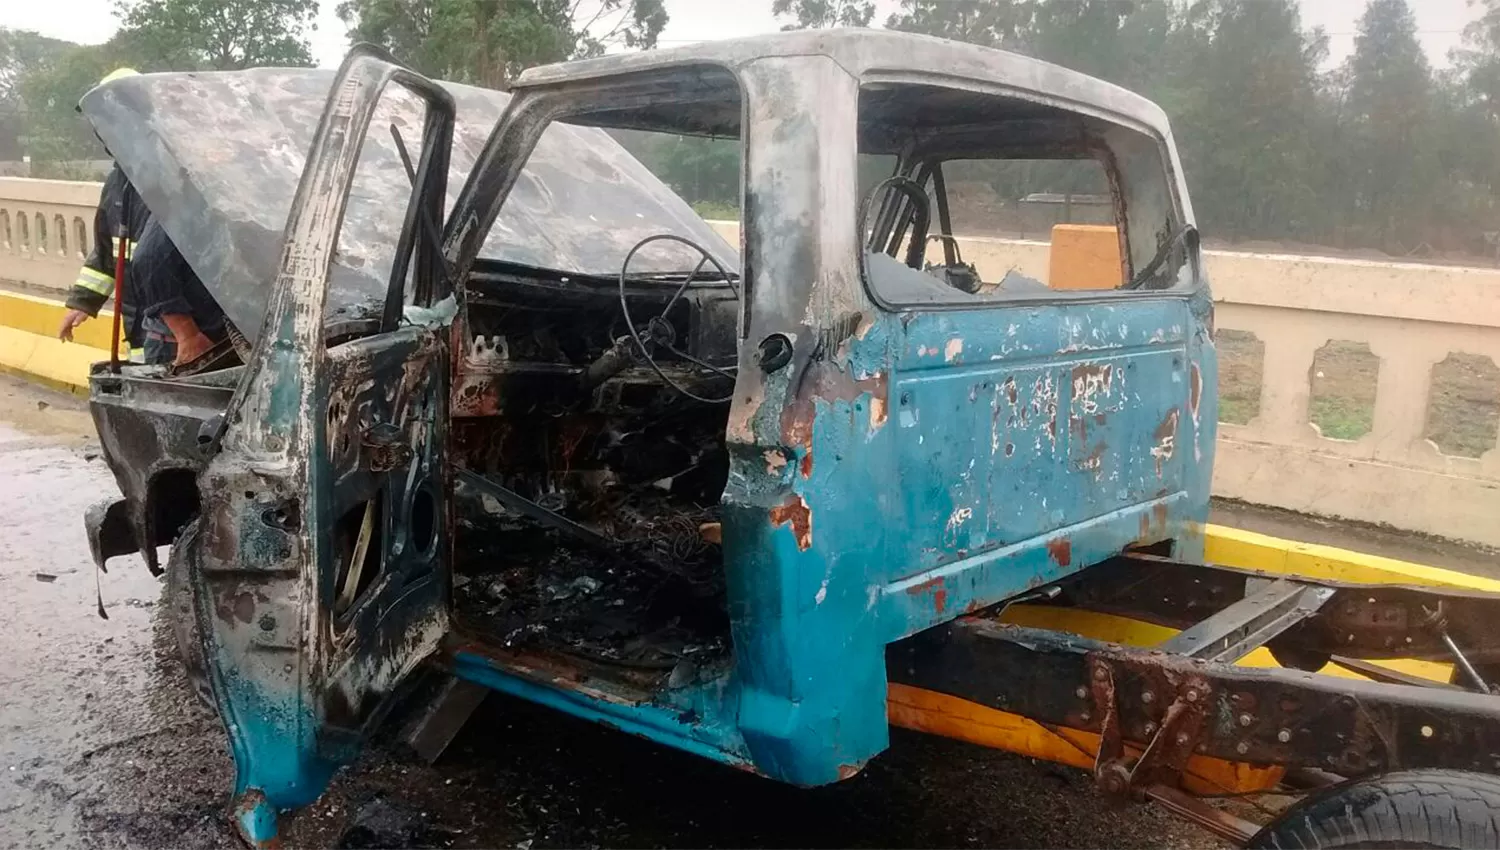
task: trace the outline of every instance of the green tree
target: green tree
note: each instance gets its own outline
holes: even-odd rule
[[[1491,117],[1500,119],[1500,0],[1476,0],[1482,11],[1479,17],[1465,28],[1462,46],[1453,52],[1453,58],[1462,75],[1461,82],[1473,104],[1487,112]]]
[[[1347,66],[1347,89],[1342,116],[1348,139],[1344,159],[1350,181],[1344,194],[1352,208],[1345,213],[1368,232],[1361,241],[1394,247],[1401,230],[1414,223],[1419,226],[1437,205],[1444,176],[1435,171],[1433,120],[1434,92],[1429,64],[1419,41],[1415,17],[1405,0],[1370,0],[1359,22],[1354,51]]]
[[[1035,5],[1025,38],[1024,50],[1037,57],[1149,94],[1164,92],[1170,88],[1175,76],[1173,42],[1177,5],[1171,0],[1050,0]]]
[[[103,45],[82,46],[65,43],[57,50],[29,65],[16,79],[13,91],[20,110],[21,140],[24,152],[36,162],[103,158],[104,152],[88,123],[76,110],[79,99],[107,73],[123,65],[140,64],[118,36]]]
[[[1438,81],[1435,125],[1441,129],[1438,146],[1439,169],[1451,176],[1451,202],[1444,205],[1445,218],[1466,220],[1471,233],[1464,241],[1467,247],[1495,256],[1500,255],[1500,246],[1485,243],[1483,233],[1500,231],[1500,215],[1495,196],[1500,187],[1500,0],[1479,0],[1481,15],[1465,29],[1462,46],[1453,52],[1454,68]]]
[[[0,28],[0,160],[18,160],[25,153],[22,143],[26,123],[25,104],[22,97],[21,88],[26,75],[53,62],[60,55],[75,47],[71,43],[45,37],[33,32]]]
[[[899,11],[889,16],[885,25],[891,29],[937,36],[984,46],[1019,50],[1027,46],[1037,3],[1033,0],[901,0]]]
[[[568,59],[600,55],[614,46],[636,49],[651,48],[669,19],[662,0],[341,0],[336,11],[349,28],[350,41],[378,43],[426,75],[503,89],[524,68]]]
[[[1219,237],[1306,240],[1322,223],[1325,184],[1322,176],[1327,157],[1338,154],[1316,145],[1322,123],[1318,68],[1326,53],[1326,40],[1320,32],[1303,32],[1296,0],[1201,0],[1188,11],[1182,23],[1182,75],[1179,89],[1173,96],[1174,121],[1187,172],[1206,232]]]
[[[313,28],[319,0],[116,0],[116,11],[122,23],[122,39],[154,68],[231,70],[261,65],[303,66],[313,64],[307,35]]]
[[[799,29],[841,27],[864,27],[870,24],[875,11],[873,0],[773,0],[772,11],[777,18],[789,16],[795,17],[795,23],[786,25],[782,28],[788,30]]]
[[[717,217],[738,217],[741,149],[738,138],[707,138],[625,130],[610,132],[623,146],[675,192],[694,206],[717,208]]]

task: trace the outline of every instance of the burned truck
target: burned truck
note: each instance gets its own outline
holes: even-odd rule
[[[1202,565],[1217,412],[1212,310],[1189,199],[1166,116],[1147,100],[1089,77],[1008,53],[911,35],[850,30],[772,36],[576,62],[526,71],[509,95],[427,80],[371,48],[355,48],[339,70],[146,75],[101,85],[81,107],[244,340],[183,369],[102,363],[90,380],[93,417],[124,498],[90,511],[87,526],[97,562],[136,551],[167,578],[182,655],[223,719],[237,769],[231,816],[252,844],[274,842],[277,814],[315,800],[421,666],[784,782],[810,787],[849,778],[888,746],[888,694],[928,692],[1091,734],[1101,788],[1163,800],[1232,838],[1254,834],[1181,797],[1182,778],[1205,761],[1238,778],[1252,765],[1336,764],[1352,780],[1413,766],[1476,769],[1500,743],[1499,710],[1490,695],[1374,682],[1329,685],[1295,668],[1246,675],[1232,662],[1262,644],[1289,658],[1390,657],[1389,629],[1325,623],[1333,607],[1448,605],[1465,650],[1477,660],[1500,645],[1477,628],[1495,600],[1359,592]],[[1105,261],[1070,277],[963,238],[1007,211],[965,200],[976,174],[1109,197],[1110,221],[1089,231]],[[738,140],[742,183],[737,251],[605,130]],[[1017,600],[1108,609],[1186,628],[1187,644],[1153,654],[997,620]],[[1412,618],[1405,651],[1446,657],[1450,648]],[[1246,693],[1262,702],[1253,724],[1218,722]],[[1405,746],[1413,738],[1444,717],[1442,745]],[[1352,692],[1367,710],[1329,713],[1328,703]]]

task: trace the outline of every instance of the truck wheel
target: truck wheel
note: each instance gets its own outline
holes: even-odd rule
[[[207,676],[206,660],[201,640],[201,634],[194,608],[191,582],[193,565],[196,561],[198,542],[199,519],[195,518],[184,526],[176,542],[172,545],[165,572],[171,624],[180,657],[184,665],[188,679],[199,701],[211,708],[214,704]]]
[[[1452,770],[1403,771],[1339,784],[1308,796],[1260,831],[1247,844],[1252,848],[1305,848],[1309,850],[1375,848],[1500,848],[1500,777]]]

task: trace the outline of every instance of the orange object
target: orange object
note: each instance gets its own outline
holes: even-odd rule
[[[1111,225],[1058,224],[1052,228],[1048,280],[1050,288],[1058,290],[1106,290],[1119,288],[1124,282],[1124,276],[1118,228]]]
[[[945,694],[896,683],[888,685],[888,720],[891,725],[964,741],[1087,770],[1093,769],[1099,744],[1099,734],[1059,727],[1055,731],[1032,720]],[[1240,793],[1270,789],[1280,781],[1285,771],[1281,766],[1266,767],[1199,756],[1192,756],[1183,775],[1183,789],[1196,794]],[[1127,742],[1126,754],[1132,757],[1140,756],[1141,748]]]

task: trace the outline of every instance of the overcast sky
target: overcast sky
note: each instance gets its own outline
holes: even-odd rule
[[[662,46],[775,31],[780,27],[769,11],[771,0],[665,0],[671,20],[662,37]],[[117,27],[111,0],[0,0],[0,26],[33,30],[49,36],[81,43],[98,43],[108,39]],[[1434,65],[1446,66],[1448,51],[1459,44],[1461,29],[1474,15],[1470,0],[1409,0],[1416,13],[1421,39]],[[1352,49],[1355,26],[1366,0],[1301,0],[1304,26],[1322,26],[1330,36],[1331,62],[1341,62]],[[337,0],[322,0],[317,31],[312,38],[314,56],[321,65],[337,66],[347,44],[343,26],[334,13]],[[899,5],[898,0],[877,0],[877,22]]]

